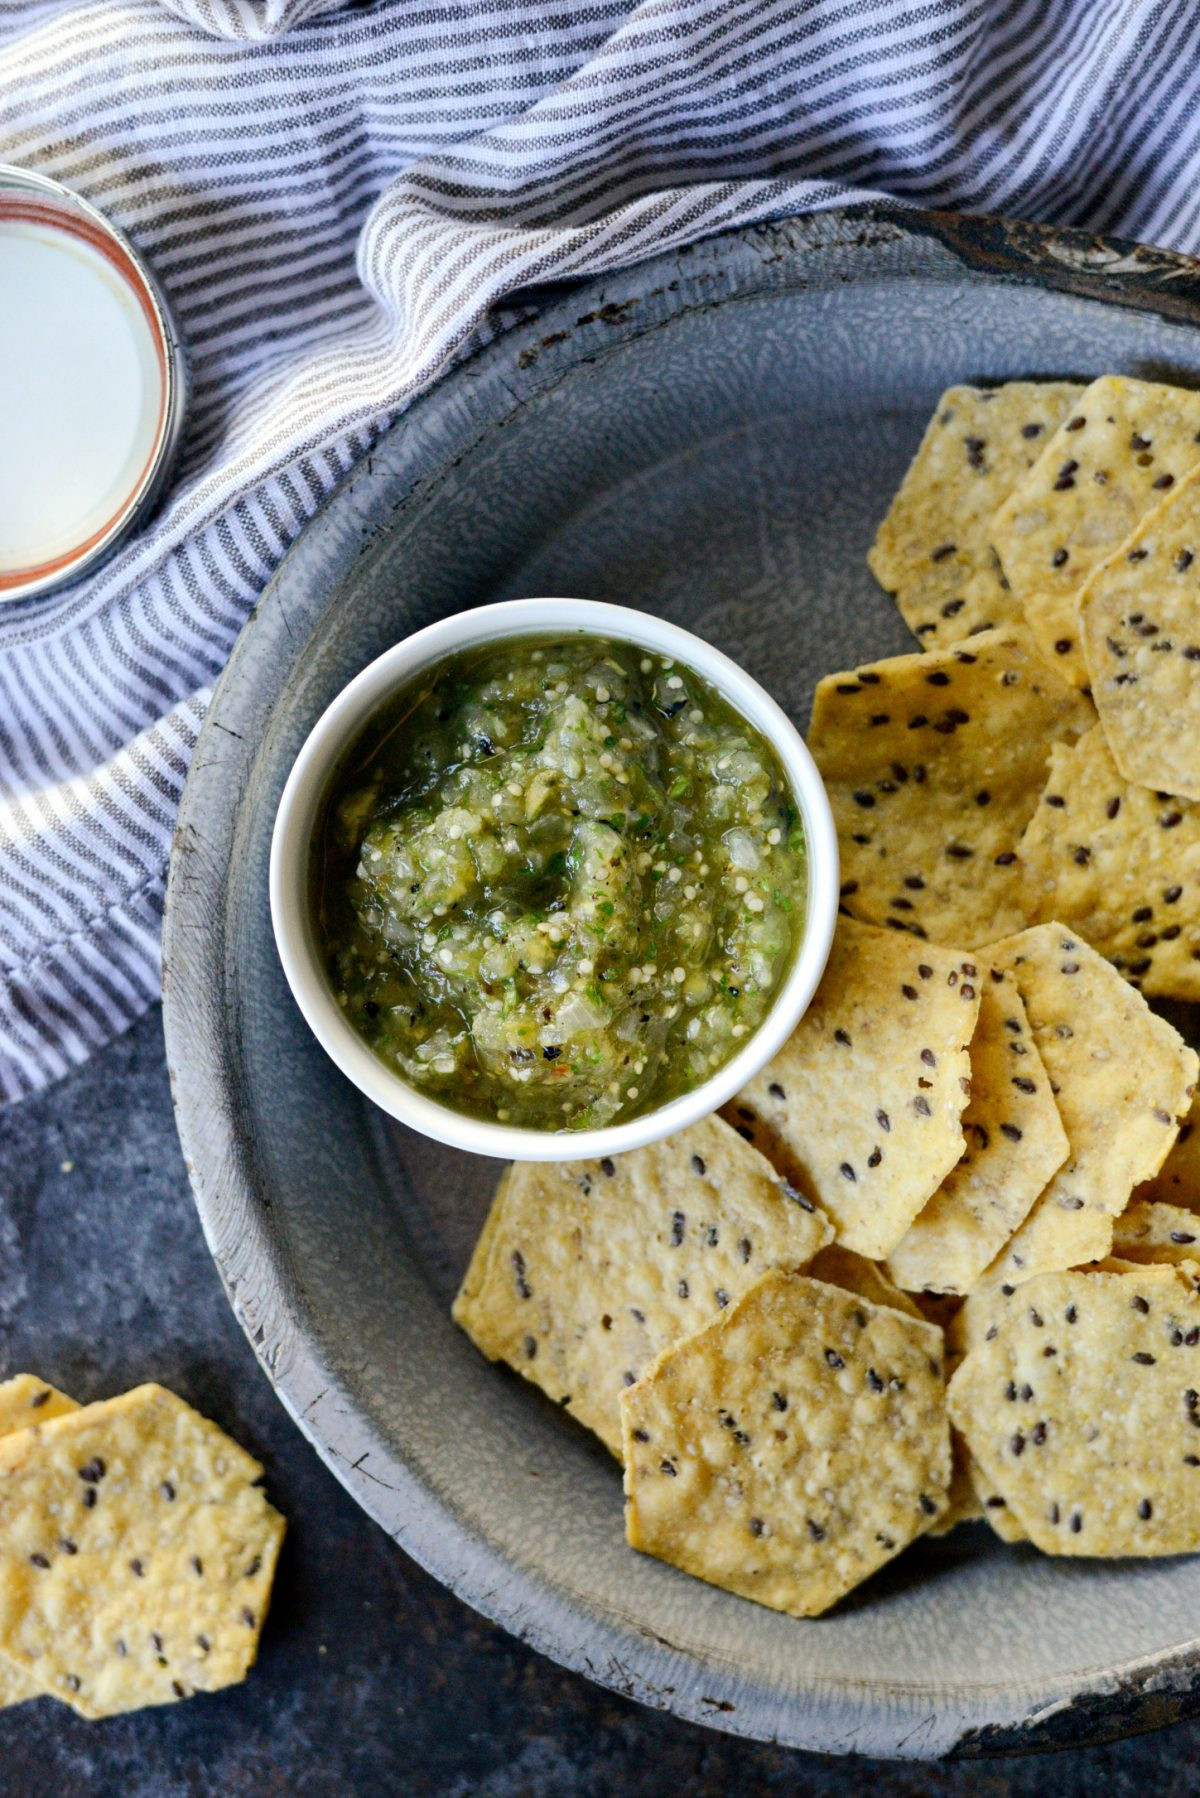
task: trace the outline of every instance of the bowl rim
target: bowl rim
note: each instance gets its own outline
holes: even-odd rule
[[[839,866],[836,830],[821,775],[798,730],[771,695],[737,663],[690,631],[647,612],[605,601],[549,596],[502,601],[452,614],[406,637],[371,662],[340,691],[314,723],[292,766],[277,809],[270,852],[269,895],[276,946],[290,990],[310,1029],[335,1064],[363,1093],[392,1117],[443,1144],[478,1155],[535,1161],[585,1160],[624,1153],[670,1136],[726,1104],[770,1061],[791,1034],[813,997],[830,952],[839,902]],[[658,1107],[622,1122],[577,1132],[541,1130],[470,1116],[423,1094],[376,1056],[346,1017],[333,992],[315,941],[307,894],[309,857],[320,806],[340,755],[386,699],[420,674],[457,651],[551,634],[601,637],[671,657],[695,670],[769,742],[781,761],[802,819],[807,849],[806,903],[802,935],[789,968],[764,1017],[745,1045],[701,1084]]]

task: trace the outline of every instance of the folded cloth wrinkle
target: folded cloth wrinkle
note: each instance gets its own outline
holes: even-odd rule
[[[442,372],[494,336],[501,306],[535,286],[616,269],[726,228],[890,195],[916,204],[1011,212],[1195,250],[1200,244],[1200,12],[1180,0],[731,0],[594,0],[577,7],[527,0],[391,0],[0,0],[0,155],[66,181],[100,205],[151,257],[188,340],[195,392],[179,468],[159,513],[102,570],[58,594],[0,609],[0,1100],[37,1090],[127,1026],[158,993],[158,924],[172,822],[209,693],[239,630],[295,534],[385,426]]]
[[[210,33],[236,40],[255,42],[266,41],[308,20],[343,6],[350,10],[355,0],[161,0],[165,5],[182,19]],[[356,0],[360,7],[364,0]]]

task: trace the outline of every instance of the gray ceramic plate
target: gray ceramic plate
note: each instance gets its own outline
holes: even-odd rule
[[[815,1749],[919,1756],[1039,1745],[1163,1722],[1189,1705],[1199,1655],[1200,1561],[1085,1565],[1002,1548],[978,1525],[908,1554],[827,1619],[799,1623],[723,1594],[625,1548],[619,1473],[603,1451],[522,1383],[482,1361],[447,1314],[498,1170],[415,1138],[370,1109],[316,1047],[288,995],[272,944],[266,900],[267,851],[275,805],[290,763],[317,714],[355,672],[397,638],[451,610],[527,593],[614,597],[660,611],[732,652],[803,722],[815,676],[867,656],[911,649],[911,638],[864,568],[864,553],[940,389],[956,380],[1119,371],[1200,379],[1197,267],[1168,256],[1031,228],[882,211],[823,216],[729,236],[571,292],[535,296],[539,308],[410,410],[302,534],[244,631],[216,695],[191,769],[175,845],[165,937],[166,1028],[180,1127],[205,1229],[233,1305],[282,1399],[339,1477],[384,1529],[467,1601],[555,1658],[641,1701],[734,1731]]]

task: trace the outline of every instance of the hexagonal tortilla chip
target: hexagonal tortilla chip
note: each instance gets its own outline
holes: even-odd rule
[[[867,562],[882,586],[894,595],[905,619],[925,648],[941,647],[983,630],[1022,621],[1021,607],[1004,580],[989,538],[991,517],[1032,463],[1083,387],[1063,382],[1012,382],[991,389],[955,385],[941,396],[916,455],[877,534]]]
[[[964,1144],[960,1119],[969,1089],[968,1045],[979,1009],[977,964],[953,951],[916,943],[911,938],[863,926],[840,918],[829,962],[810,1008],[781,1052],[743,1090],[723,1114],[795,1184],[829,1214],[841,1244],[872,1260],[885,1258],[961,1154]]]
[[[50,1384],[28,1374],[17,1374],[0,1384],[0,1437],[14,1430],[28,1428],[77,1409],[76,1403]],[[45,1689],[29,1671],[15,1662],[0,1656],[0,1710],[45,1694]]]
[[[989,1481],[966,1445],[964,1438],[958,1437],[963,1443],[966,1472],[978,1509],[978,1514],[1001,1540],[1009,1545],[1028,1540],[1027,1534],[1015,1514],[1008,1506],[1007,1500]]]
[[[1083,646],[1092,694],[1111,754],[1126,780],[1200,801],[1200,468],[1196,468],[1149,514],[1116,554],[1093,572],[1083,589],[1079,604]]]
[[[982,1520],[984,1516],[983,1497],[977,1488],[976,1477],[977,1470],[962,1435],[951,1427],[952,1470],[947,1509],[930,1528],[929,1535],[938,1537],[946,1535],[961,1523]],[[943,1364],[945,1377],[948,1382],[962,1357],[955,1322],[966,1301],[953,1295],[918,1292],[912,1296],[919,1313],[942,1329],[945,1343]]]
[[[946,1330],[947,1348],[946,1366],[948,1379],[967,1354],[985,1342],[992,1340],[1014,1315],[1029,1303],[1024,1284],[1002,1282],[981,1287],[966,1300]],[[1069,1271],[1078,1273],[1136,1271],[1139,1264],[1112,1256],[1107,1256],[1100,1260]],[[1187,1273],[1193,1264],[1180,1264]]]
[[[244,1677],[255,1656],[284,1524],[257,1485],[262,1466],[215,1426],[163,1388],[151,1385],[0,1437],[0,1652],[87,1717],[106,1716],[223,1687]]]
[[[835,1242],[822,1249],[812,1262],[808,1271],[810,1277],[858,1295],[875,1305],[891,1307],[920,1320],[924,1320],[922,1312],[912,1297],[896,1285],[883,1265],[859,1255]]]
[[[1026,632],[1010,629],[985,633],[943,651],[892,658],[821,680],[815,695],[808,742],[827,787],[838,831],[844,908],[862,920],[969,950],[1026,922],[1016,851],[1045,782],[1048,753],[1056,739],[1073,739],[1095,722],[1090,702],[1066,688],[1046,666]]]
[[[1175,1142],[1158,1172],[1148,1181],[1135,1188],[1133,1198],[1138,1201],[1163,1202],[1200,1214],[1200,1095],[1196,1095],[1181,1126]]]
[[[916,1290],[908,1293],[918,1314],[946,1331],[953,1323],[964,1302],[958,1295],[933,1293]]]
[[[936,1328],[812,1279],[770,1273],[717,1322],[662,1354],[621,1397],[626,1463],[627,1535],[631,1544],[718,1586],[795,1616],[817,1616],[925,1531],[945,1511],[951,1467],[941,1362],[942,1336]]]
[[[962,1120],[967,1149],[888,1258],[889,1272],[907,1289],[968,1294],[1025,1217],[1070,1149],[1015,981],[999,969],[990,969],[982,982],[979,1021],[970,1046],[971,1092]]]
[[[944,1537],[960,1524],[981,1520],[984,1516],[983,1504],[974,1482],[970,1457],[962,1438],[957,1431],[951,1430],[952,1469],[947,1498],[947,1508],[932,1525],[928,1533],[933,1537]]]
[[[1175,1139],[1178,1122],[1190,1103],[1197,1076],[1197,1057],[1171,1025],[1150,1011],[1144,1000],[1105,961],[1070,931],[1055,923],[1034,927],[987,949],[987,960],[1012,973],[1026,1007],[1031,1031],[1051,1083],[1070,1146],[1069,1155],[984,1278],[1018,1282],[1037,1272],[1072,1267],[1103,1258],[1112,1243],[1112,1220],[1124,1210],[1134,1185],[1156,1173]]]
[[[1031,469],[1018,482],[991,522],[990,537],[1041,651],[1074,685],[1085,686],[1089,677],[1080,644],[1079,593],[1089,574],[1121,545],[1142,519],[1200,460],[1200,393],[1111,375],[1095,380],[1080,396]]]
[[[0,1711],[35,1698],[48,1695],[43,1687],[26,1671],[7,1659],[0,1659]]]
[[[762,1156],[715,1116],[643,1149],[600,1161],[516,1164],[506,1173],[454,1304],[453,1316],[487,1357],[505,1362],[590,1428],[618,1455],[622,1452],[618,1395],[663,1348],[709,1322],[772,1266],[805,1267],[832,1235],[830,1223],[807,1199],[790,1190]]]
[[[1024,1286],[987,1286],[970,1298],[957,1318],[946,1340],[946,1380],[951,1378],[968,1348],[993,1340],[1009,1317],[1028,1302]],[[1013,1511],[982,1470],[961,1432],[952,1428],[956,1455],[961,1455],[984,1518],[1004,1543],[1024,1543],[1028,1538]],[[1089,1264],[1080,1273],[1140,1273],[1138,1263],[1107,1254],[1105,1259]],[[1194,1262],[1180,1262],[1176,1270],[1200,1290],[1200,1271]]]
[[[14,1430],[48,1422],[53,1418],[77,1410],[77,1403],[49,1383],[29,1374],[16,1374],[0,1384],[0,1437]]]
[[[1134,1200],[1114,1222],[1112,1254],[1128,1262],[1147,1264],[1173,1264],[1190,1265],[1200,1259],[1200,1219],[1196,1214],[1169,1203]]]
[[[982,1288],[963,1305],[947,1338],[946,1374],[949,1381],[968,1349],[993,1340],[1010,1317],[1028,1303],[1027,1288],[1004,1284]],[[979,1505],[979,1513],[1001,1540],[1010,1544],[1029,1540],[1024,1529],[1002,1495],[988,1479],[959,1430],[951,1428],[958,1468],[960,1458]],[[1138,1272],[1138,1264],[1109,1257],[1078,1272]],[[1188,1277],[1196,1284],[1191,1264],[1187,1264]],[[1018,1397],[1024,1399],[1024,1386],[1018,1389]]]
[[[1193,1552],[1200,1547],[1200,1405],[1195,1384],[1200,1356],[1200,1293],[1174,1269],[1147,1268],[1134,1273],[1066,1272],[1037,1276],[1022,1289],[1022,1301],[992,1338],[971,1351],[951,1377],[949,1412],[989,1482],[1037,1546],[1046,1553],[1095,1556],[1147,1556]]]
[[[1200,803],[1156,793],[1126,781],[1116,768],[1101,729],[1097,726],[1074,746],[1056,745],[1051,753],[1048,780],[1020,846],[1026,909],[1032,919],[1054,916],[1079,930],[1130,982],[1151,995],[1200,1000]]]
[[[946,1330],[947,1356],[947,1378],[951,1377],[953,1370],[970,1351],[992,1337],[1006,1320],[1013,1306],[1021,1303],[1018,1286],[1011,1282],[999,1282],[981,1287],[968,1297]]]

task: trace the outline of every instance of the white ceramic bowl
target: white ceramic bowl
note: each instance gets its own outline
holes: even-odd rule
[[[342,1072],[388,1113],[431,1138],[471,1152],[507,1159],[543,1160],[584,1159],[624,1152],[670,1135],[725,1103],[777,1052],[803,1014],[821,977],[832,941],[839,890],[837,837],[823,784],[801,736],[774,700],[734,662],[693,634],[656,617],[617,605],[569,598],[536,598],[495,604],[455,615],[410,636],[372,662],[339,694],[313,727],[289,775],[276,816],[270,862],[270,902],[276,943],[290,988],[310,1028]],[[323,965],[309,906],[309,861],[321,800],[342,751],[386,698],[431,665],[468,648],[526,636],[565,636],[576,633],[600,636],[675,658],[695,670],[772,744],[786,773],[802,818],[808,853],[807,905],[802,943],[766,1017],[741,1050],[701,1085],[648,1113],[594,1130],[554,1132],[515,1127],[466,1115],[420,1093],[374,1055],[339,1007]]]

